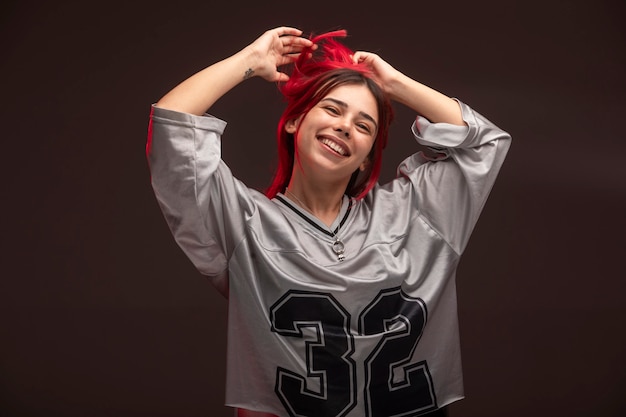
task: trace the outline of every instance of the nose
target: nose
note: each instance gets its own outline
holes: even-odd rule
[[[336,128],[335,131],[341,134],[345,135],[346,138],[349,138],[350,134],[348,130],[346,129],[340,128]]]
[[[334,130],[339,133],[345,135],[346,139],[350,137],[350,130],[348,122],[343,119],[342,119],[337,122],[337,123]]]

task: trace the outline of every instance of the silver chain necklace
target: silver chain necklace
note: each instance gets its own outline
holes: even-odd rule
[[[334,233],[329,227],[328,230],[334,239],[335,239],[332,245],[332,250],[338,256],[338,261],[342,262],[345,260],[345,256],[344,252],[345,250],[345,246],[343,242],[339,239],[338,235],[341,225],[339,225]],[[311,209],[303,202],[292,192],[288,189],[285,189],[285,195],[289,196],[297,202],[306,210],[313,215],[314,215]]]

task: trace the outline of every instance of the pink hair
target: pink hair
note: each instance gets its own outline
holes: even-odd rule
[[[270,198],[285,190],[291,178],[294,162],[297,158],[294,137],[298,134],[288,134],[285,129],[286,123],[304,115],[334,88],[344,84],[361,84],[367,86],[376,100],[378,108],[378,130],[370,155],[370,162],[364,173],[355,172],[346,190],[347,194],[358,199],[364,197],[378,181],[382,163],[382,152],[387,143],[389,127],[393,118],[393,110],[389,100],[375,80],[371,69],[365,64],[355,64],[352,59],[354,52],[333,38],[347,36],[346,30],[339,30],[311,37],[311,41],[319,48],[305,48],[300,54],[294,65],[288,81],[278,86],[288,104],[279,121],[277,129],[278,155],[278,165],[271,184],[266,191],[266,195]]]

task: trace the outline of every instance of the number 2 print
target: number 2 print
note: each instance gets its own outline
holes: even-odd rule
[[[305,346],[306,375],[300,375],[282,367],[277,367],[275,392],[291,416],[330,417],[346,416],[357,404],[356,381],[357,369],[363,369],[365,377],[365,408],[367,417],[400,416],[415,416],[437,409],[432,381],[426,361],[412,362],[413,353],[418,343],[427,320],[426,304],[420,299],[407,296],[399,287],[381,291],[370,304],[363,309],[358,318],[358,334],[362,336],[381,335],[381,339],[371,351],[362,355],[366,358],[359,364],[352,357],[356,349],[354,336],[350,332],[350,313],[329,293],[298,291],[289,291],[270,308],[271,331],[285,337],[306,338],[303,329],[308,329]],[[320,388],[307,386],[307,378],[316,378]]]

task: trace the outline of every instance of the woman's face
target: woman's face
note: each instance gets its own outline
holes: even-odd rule
[[[314,178],[331,181],[347,181],[357,169],[363,169],[367,166],[369,154],[377,134],[378,124],[378,109],[374,96],[365,85],[355,84],[344,84],[333,89],[306,114],[297,119],[286,123],[285,130],[292,134],[298,133],[296,139],[297,161],[294,165],[294,176],[300,168],[307,178]]]

